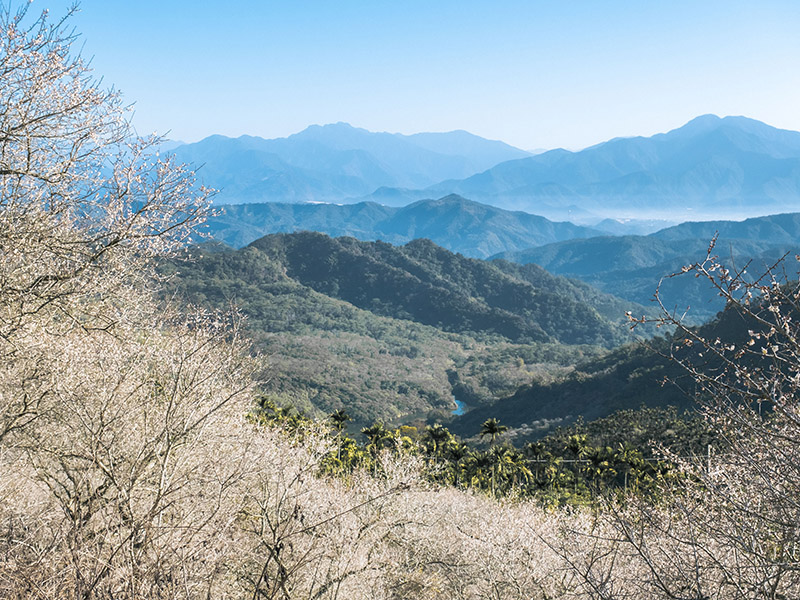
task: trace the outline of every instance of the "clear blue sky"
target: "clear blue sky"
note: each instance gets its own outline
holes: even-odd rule
[[[83,54],[92,57],[96,74],[119,89],[137,107],[134,122],[140,134],[170,130],[172,138],[192,142],[211,134],[283,137],[311,124],[344,121],[370,130],[407,133],[463,129],[524,148],[582,147],[616,136],[647,135],[672,129],[700,114],[745,115],[782,128],[800,130],[800,1],[674,0],[433,1],[231,0],[225,3],[200,0],[84,0],[72,24],[82,34]],[[53,16],[63,14],[67,0],[34,0],[33,11],[50,8]]]

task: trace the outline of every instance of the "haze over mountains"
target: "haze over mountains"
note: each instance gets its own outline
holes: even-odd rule
[[[486,140],[464,132],[403,136],[395,134],[373,133],[344,124],[314,126],[287,138],[268,140],[245,136],[235,139],[213,136],[195,144],[181,145],[173,151],[181,160],[204,165],[200,173],[204,184],[221,189],[218,203],[322,201],[344,203],[372,200],[382,204],[404,205],[417,200],[439,198],[453,193],[498,207],[515,209],[556,219],[597,223],[602,217],[670,218],[676,220],[747,217],[800,209],[800,133],[778,129],[748,118],[704,115],[670,132],[649,137],[617,138],[577,152],[554,150],[533,156],[500,142]]]
[[[650,216],[685,215],[738,217],[785,211],[800,205],[800,133],[780,130],[748,118],[707,115],[695,119],[678,129],[651,137],[619,138],[574,153],[560,150],[505,163],[461,181],[444,182],[430,189],[434,193],[452,192],[497,205],[546,215],[563,214],[564,207],[606,216]]]
[[[424,188],[448,178],[463,178],[508,160],[529,156],[527,152],[497,141],[487,140],[463,131],[443,133],[423,133],[407,136],[399,134],[375,133],[343,123],[315,125],[286,138],[272,139],[244,136],[235,139],[214,135],[195,143],[180,146],[173,151],[181,161],[202,166],[200,176],[205,184],[220,190],[217,202],[222,204],[271,201],[290,202],[341,202],[368,195],[383,187],[404,188]]]

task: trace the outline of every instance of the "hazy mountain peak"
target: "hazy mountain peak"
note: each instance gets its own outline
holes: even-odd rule
[[[188,145],[194,145],[207,143],[211,143],[224,142],[233,139],[235,139],[221,134],[212,134],[194,143]]]
[[[620,136],[585,148],[577,153],[600,148],[605,146],[633,141],[633,143],[650,140],[655,140],[674,139],[680,137],[690,137],[705,133],[717,129],[724,120],[715,114],[706,114],[693,118],[688,122],[681,126],[663,133],[659,133],[655,134],[651,137],[643,136]]]
[[[306,133],[323,131],[326,132],[346,132],[357,131],[367,133],[372,133],[365,129],[356,127],[346,122],[339,121],[334,123],[320,124],[314,124],[309,126],[305,129],[293,135],[302,135]]]
[[[480,204],[473,201],[469,200],[458,194],[453,193],[434,200],[421,201],[417,204],[427,203],[433,205],[456,204],[462,205],[465,204]]]
[[[311,125],[302,131],[284,138],[268,139],[245,135],[235,139],[220,135],[212,135],[199,142],[178,147],[173,150],[181,161],[206,166],[200,174],[202,184],[222,190],[215,202],[226,204],[270,201],[285,202],[325,201],[332,202],[350,202],[364,198],[378,190],[386,190],[391,197],[395,190],[425,188],[440,181],[463,178],[507,160],[528,154],[504,143],[484,139],[463,131],[438,134],[420,134],[412,136],[370,131],[343,122],[320,125]]]
[[[755,119],[743,116],[731,115],[722,117],[712,114],[707,114],[695,118],[682,126],[666,133],[653,136],[655,138],[666,136],[689,135],[689,136],[700,135],[716,130],[733,131],[738,131],[760,136],[771,136],[777,133],[781,134],[786,133],[800,135],[796,132],[776,128]]]
[[[340,122],[324,124],[314,124],[299,132],[291,135],[286,138],[288,140],[295,140],[312,139],[329,143],[336,144],[346,143],[359,144],[362,140],[379,135],[362,128],[355,127],[348,123]]]
[[[717,115],[709,113],[710,114],[701,115],[692,119],[682,126],[672,131],[677,131],[682,130],[687,132],[707,130],[708,129],[717,127],[723,119]]]

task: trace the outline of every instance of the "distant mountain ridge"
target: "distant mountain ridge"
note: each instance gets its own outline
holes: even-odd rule
[[[588,213],[601,216],[676,217],[694,215],[709,217],[720,213],[734,217],[759,215],[800,209],[800,132],[781,130],[748,118],[704,115],[675,130],[650,137],[617,138],[577,152],[560,149],[529,157],[508,161],[465,179],[445,181],[425,189],[431,195],[454,193],[497,206],[516,209],[561,219]]]
[[[734,240],[759,240],[771,244],[800,244],[800,213],[783,213],[737,221],[730,221],[724,220],[696,222],[690,221],[652,233],[650,237],[666,240],[677,240],[693,238],[710,240],[712,236],[718,235],[723,239]]]
[[[204,184],[222,190],[216,200],[220,204],[276,202],[312,202],[355,203],[366,200],[393,206],[454,194],[505,209],[521,210],[556,220],[588,223],[605,217],[682,220],[715,219],[721,214],[735,219],[800,209],[800,132],[782,130],[746,117],[703,115],[674,130],[649,137],[615,138],[577,152],[558,149],[534,155],[498,141],[487,140],[464,131],[407,135],[371,132],[342,123],[312,126],[294,135],[270,140],[245,135],[235,139],[215,136],[170,150],[180,160],[200,167],[198,176]]]
[[[463,178],[507,160],[529,156],[527,152],[498,141],[488,140],[464,131],[407,135],[386,133],[375,133],[343,123],[315,125],[285,138],[267,139],[251,136],[232,138],[214,135],[192,144],[181,145],[170,151],[181,161],[200,166],[198,175],[203,184],[221,190],[216,202],[222,203],[331,201],[338,202],[370,194],[382,187],[403,188],[424,188],[447,178]]]
[[[599,231],[565,222],[553,222],[542,217],[521,212],[508,211],[471,201],[455,195],[437,199],[420,201],[401,208],[390,207],[373,203],[362,203],[346,205],[270,203],[222,206],[222,214],[209,220],[209,233],[217,239],[235,247],[241,247],[264,235],[272,233],[288,233],[305,230],[316,231],[333,236],[351,236],[364,241],[382,240],[394,244],[403,244],[417,238],[427,238],[447,249],[471,257],[484,258],[501,251],[526,248],[562,240],[600,235]]]

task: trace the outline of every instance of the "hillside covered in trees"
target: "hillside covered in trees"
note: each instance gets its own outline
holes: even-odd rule
[[[398,248],[381,242],[367,243],[345,238],[332,239],[320,234],[302,233],[291,235],[273,235],[262,238],[251,245],[283,267],[290,278],[326,294],[379,314],[413,320],[448,331],[501,336],[512,341],[558,342],[568,344],[590,343],[610,347],[632,338],[614,324],[623,322],[627,304],[597,293],[589,287],[562,281],[533,266],[523,269],[466,258],[443,249],[424,239],[416,240]],[[597,308],[586,302],[602,299]]]
[[[318,415],[345,408],[361,423],[416,418],[431,420],[447,418],[454,406],[452,390],[470,386],[470,404],[488,403],[513,393],[523,383],[555,377],[584,357],[600,355],[602,348],[635,339],[623,322],[626,308],[635,307],[580,283],[552,276],[536,266],[468,259],[421,240],[400,247],[307,233],[268,236],[241,250],[202,252],[192,260],[164,264],[164,273],[178,273],[170,285],[185,300],[221,309],[235,303],[246,317],[245,328],[270,360],[267,388],[280,402],[288,402]]]

